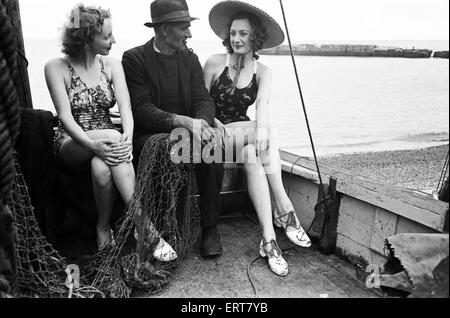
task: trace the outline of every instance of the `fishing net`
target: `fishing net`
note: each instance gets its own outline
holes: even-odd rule
[[[128,297],[132,291],[137,292],[141,291],[147,294],[158,294],[169,282],[173,271],[186,254],[196,243],[200,230],[200,212],[197,199],[197,184],[195,175],[194,164],[175,164],[170,157],[170,152],[175,144],[168,134],[160,134],[150,138],[145,145],[140,158],[137,174],[137,182],[135,194],[124,217],[118,223],[115,241],[115,246],[111,246],[100,253],[97,261],[102,264],[91,267],[97,272],[92,286],[101,290],[106,290],[110,292],[110,297]],[[178,258],[171,262],[160,262],[154,259],[153,252],[161,237],[170,244],[177,253]]]
[[[42,235],[33,211],[24,178],[20,172],[20,167],[16,164],[18,170],[8,203],[17,227],[18,239],[16,250],[17,260],[18,283],[16,297],[56,298],[61,297],[128,297],[140,292],[150,295],[160,293],[170,281],[173,271],[186,254],[196,243],[200,230],[200,213],[197,200],[197,186],[193,164],[174,164],[170,158],[170,151],[174,143],[170,141],[170,135],[156,135],[149,139],[141,155],[135,194],[123,217],[117,224],[114,243],[103,249],[84,264],[80,264],[81,268],[79,286],[74,285],[71,277],[67,271],[68,265],[66,261],[47,241]],[[161,262],[154,259],[153,252],[162,236],[176,251],[178,258],[171,262]]]
[[[31,204],[27,186],[16,158],[16,174],[7,203],[13,215],[13,221],[17,230],[16,256],[17,266],[17,286],[12,286],[16,297],[33,298],[63,298],[68,297],[71,293],[70,288],[66,286],[67,274],[66,272],[67,264],[64,258],[50,245],[42,234],[37,221],[34,215],[34,210]],[[72,297],[78,297],[82,298],[86,297],[90,294],[99,292],[91,288],[80,285],[79,289],[72,293]]]

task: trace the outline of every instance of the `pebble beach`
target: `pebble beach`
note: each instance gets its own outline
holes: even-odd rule
[[[444,166],[449,150],[449,144],[442,146],[421,148],[421,149],[357,153],[349,154],[343,154],[320,157],[318,159],[321,164],[369,178],[392,185],[429,193],[436,189],[443,170]]]

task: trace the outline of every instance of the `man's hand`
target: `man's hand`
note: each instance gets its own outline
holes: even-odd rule
[[[194,138],[196,140],[201,142],[202,146],[210,145],[216,148],[217,144],[221,140],[218,140],[217,133],[215,129],[209,126],[209,125],[205,120],[201,119],[193,119],[192,125],[192,129],[191,131]]]
[[[227,137],[231,137],[231,134],[229,130],[221,121],[216,118],[214,120],[215,127],[219,130],[222,135],[223,138]]]

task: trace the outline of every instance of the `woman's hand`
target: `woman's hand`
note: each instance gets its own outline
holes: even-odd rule
[[[214,120],[214,125],[215,125],[218,137],[219,138],[222,149],[223,150],[225,151],[225,139],[231,137],[231,134],[229,130],[221,121],[216,118]]]
[[[129,146],[127,156],[126,154],[125,161],[126,163],[130,163],[134,159],[133,155],[133,151],[132,138],[127,132],[122,133],[121,142],[122,143]]]
[[[91,146],[91,150],[96,156],[104,161],[111,166],[116,166],[124,162],[120,158],[120,153],[115,153],[116,148],[117,144],[114,140],[106,138],[101,139],[93,140]]]
[[[270,148],[270,133],[269,128],[265,127],[257,127],[256,132],[256,134],[255,139],[256,137],[255,144],[256,148],[257,156],[260,156],[261,152],[265,152],[269,150]]]

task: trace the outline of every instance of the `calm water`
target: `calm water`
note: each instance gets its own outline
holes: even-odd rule
[[[296,57],[308,114],[315,144],[319,155],[365,151],[411,149],[444,144],[448,144],[449,124],[449,61],[441,59],[356,58],[352,57]],[[273,86],[271,102],[271,123],[278,131],[281,148],[309,156],[311,147],[290,57],[262,56],[260,61],[273,69]],[[26,39],[26,47],[33,98],[35,108],[55,111],[45,84],[43,68],[46,61],[59,55],[58,41],[53,40]],[[196,50],[203,64],[209,55],[223,51],[219,43],[200,43],[192,42],[191,46]],[[110,55],[120,59],[124,50],[142,44],[139,40],[119,41]],[[448,42],[436,42],[435,47],[425,46],[419,48],[448,49]],[[254,116],[254,110],[249,113]]]

